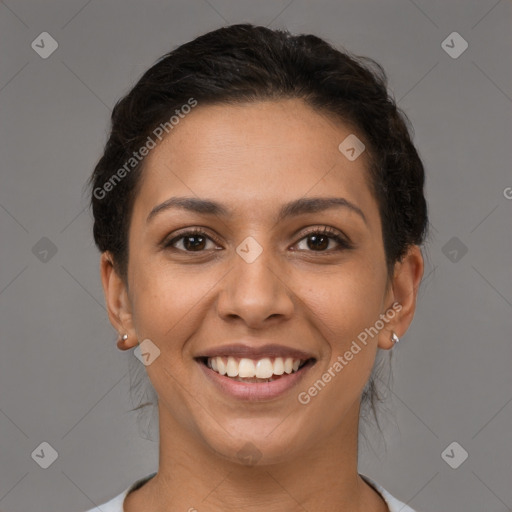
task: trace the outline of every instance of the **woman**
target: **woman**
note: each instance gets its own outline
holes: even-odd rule
[[[404,116],[388,96],[384,71],[376,62],[340,52],[314,35],[299,36],[245,24],[230,26],[205,34],[162,57],[113,109],[111,136],[91,178],[95,241],[101,252],[101,274],[110,320],[120,336],[117,346],[124,351],[135,347],[158,397],[159,436],[159,469],[99,508],[104,512],[209,511],[292,511],[411,512],[409,508],[357,469],[359,419],[363,408],[378,402],[374,374],[378,352],[391,350],[411,324],[423,270],[421,246],[427,231],[423,165],[413,145]]]

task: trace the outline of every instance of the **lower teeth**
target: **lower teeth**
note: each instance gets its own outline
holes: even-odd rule
[[[282,377],[280,376],[274,376],[270,378],[264,379],[254,377],[250,378],[242,378],[238,376],[236,377],[228,377],[234,380],[242,382],[255,383],[265,383],[272,382]]]

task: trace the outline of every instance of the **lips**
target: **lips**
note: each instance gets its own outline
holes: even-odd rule
[[[269,344],[256,347],[244,344],[231,344],[207,349],[198,354],[195,358],[209,358],[218,356],[222,357],[247,358],[255,360],[261,359],[265,357],[272,358],[279,357],[306,360],[314,358],[313,354],[293,348],[275,344]]]
[[[274,398],[296,385],[310,367],[314,365],[316,359],[313,354],[296,349],[274,344],[260,346],[256,347],[243,344],[232,344],[205,350],[195,357],[208,379],[215,384],[222,391],[236,398],[251,400],[262,400]]]

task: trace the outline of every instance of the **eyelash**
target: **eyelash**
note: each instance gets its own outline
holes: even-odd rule
[[[328,254],[337,251],[353,249],[352,243],[340,235],[337,231],[330,227],[326,226],[322,228],[313,228],[305,233],[303,235],[298,241],[298,243],[312,235],[321,235],[326,236],[330,239],[338,243],[339,247],[335,249],[318,251],[310,250],[304,252],[322,253],[326,253]],[[177,249],[173,244],[187,237],[194,236],[200,236],[208,239],[221,246],[220,242],[199,228],[191,228],[168,241],[163,243],[163,248],[191,254],[206,252],[206,249],[198,251],[188,251],[184,249]]]

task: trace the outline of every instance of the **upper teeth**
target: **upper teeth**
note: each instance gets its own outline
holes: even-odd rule
[[[289,374],[298,370],[302,361],[299,359],[276,357],[273,361],[269,358],[263,358],[258,360],[254,360],[246,358],[237,359],[231,356],[226,358],[218,356],[207,359],[207,365],[219,374],[231,377],[251,378],[255,377],[258,378],[267,379],[275,375]]]

